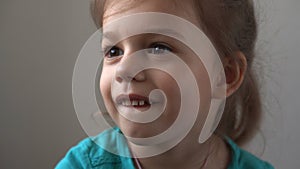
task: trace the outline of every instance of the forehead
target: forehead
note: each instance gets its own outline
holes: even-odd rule
[[[183,18],[189,21],[198,26],[200,25],[195,10],[192,0],[109,0],[106,2],[105,9],[103,19],[103,24],[104,24],[120,17],[136,13],[147,12],[158,12],[170,14]]]

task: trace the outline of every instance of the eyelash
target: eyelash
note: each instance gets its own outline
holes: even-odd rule
[[[166,53],[164,52],[172,52],[172,49],[168,44],[164,43],[163,43],[158,42],[151,44],[149,48],[147,48],[147,52],[150,53],[157,55],[162,55]],[[113,47],[109,47],[105,48],[104,53],[105,53],[105,57],[110,58],[119,57],[117,56],[122,56],[124,53],[124,51],[120,48],[116,46],[111,46]]]
[[[164,43],[155,43],[149,46],[151,47],[148,49],[149,53],[153,52],[151,53],[155,54],[163,54],[167,51],[168,52],[172,52],[172,48],[168,45]],[[159,51],[156,51],[157,50]]]

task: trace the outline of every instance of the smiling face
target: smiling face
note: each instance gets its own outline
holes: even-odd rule
[[[104,38],[102,47],[105,52],[105,58],[103,64],[103,68],[100,81],[100,89],[107,109],[111,117],[120,128],[125,135],[137,138],[144,138],[154,136],[161,133],[169,128],[174,122],[177,117],[181,103],[181,96],[178,84],[173,77],[163,71],[155,69],[148,69],[141,71],[132,78],[129,70],[136,65],[130,63],[134,62],[132,54],[138,51],[146,49],[147,52],[158,57],[162,57],[170,52],[182,59],[191,70],[195,77],[198,85],[201,98],[200,109],[196,125],[195,124],[196,132],[195,137],[199,136],[199,132],[202,127],[208,111],[210,100],[210,88],[208,75],[202,63],[197,55],[185,45],[177,40],[167,36],[156,34],[143,34],[130,37],[115,44],[111,45],[106,42],[110,40]],[[158,12],[167,13],[181,17],[199,26],[192,8],[191,3],[183,3],[179,5],[180,1],[174,4],[174,0],[151,0],[147,1],[141,1],[139,5],[133,7],[120,12],[118,11],[119,7],[126,6],[125,2],[119,1],[110,8],[111,2],[108,2],[104,17],[104,26],[112,21],[125,15],[129,15],[142,12]],[[152,107],[159,106],[163,106],[164,103],[162,97],[149,97],[151,91],[157,89],[162,90],[165,95],[166,103],[165,108],[160,117],[149,123],[138,123],[128,120],[120,114],[119,110],[130,112],[135,110],[146,111]]]

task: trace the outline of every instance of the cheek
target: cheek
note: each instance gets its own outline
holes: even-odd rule
[[[197,82],[197,84],[200,95],[201,102],[205,102],[208,100],[210,100],[211,90],[210,82],[208,73],[202,61],[195,55],[193,55],[192,59],[186,61],[190,68]]]
[[[167,99],[171,99],[174,100],[175,98],[179,100],[180,102],[180,89],[175,79],[170,76],[169,74],[162,72],[156,72],[153,77],[156,77],[150,80],[156,85],[156,87],[164,91],[167,97],[170,97]]]
[[[105,76],[101,75],[100,82],[99,86],[100,84],[100,90],[104,98],[105,94],[106,96],[107,91],[109,91],[109,87],[110,88],[108,84],[107,78]]]
[[[100,90],[103,100],[106,110],[112,119],[116,122],[117,116],[118,113],[116,113],[117,111],[115,108],[115,106],[112,97],[111,90],[112,76],[113,78],[112,73],[108,73],[111,71],[108,69],[103,68],[103,69],[100,80]]]
[[[163,114],[166,119],[165,119],[169,126],[170,125],[176,120],[180,108],[181,102],[181,96],[180,89],[177,83],[169,74],[160,72],[161,73],[156,73],[153,79],[152,80],[156,87],[162,90],[165,94],[167,98],[167,102],[166,109],[165,113]]]
[[[208,73],[205,68],[202,62],[199,60],[198,62],[194,62],[198,64],[192,66],[194,67],[192,69],[192,70],[196,78],[199,91],[200,95],[200,108],[199,113],[197,118],[197,122],[195,125],[195,127],[197,131],[196,133],[201,134],[198,132],[200,132],[204,124],[208,114],[211,102],[211,87],[209,78]]]
[[[103,69],[100,80],[100,90],[105,103],[108,101],[111,96],[111,81],[112,77],[111,76],[104,67]]]

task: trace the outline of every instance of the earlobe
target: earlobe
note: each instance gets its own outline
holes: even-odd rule
[[[241,85],[244,79],[245,74],[247,69],[247,61],[245,56],[242,52],[238,51],[239,52],[235,52],[234,56],[225,57],[224,62],[224,70],[226,78],[226,82],[227,86],[226,91],[226,97],[227,97],[231,96],[234,92],[238,90],[238,89]]]

